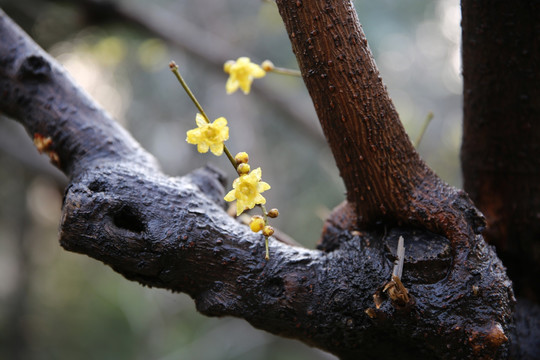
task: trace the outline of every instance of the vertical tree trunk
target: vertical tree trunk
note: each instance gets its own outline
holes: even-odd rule
[[[464,130],[461,156],[465,189],[479,208],[486,215],[488,226],[485,235],[487,241],[495,245],[513,281],[517,294],[540,301],[540,201],[540,89],[539,68],[540,10],[539,1],[496,2],[463,0],[462,5],[464,100]]]

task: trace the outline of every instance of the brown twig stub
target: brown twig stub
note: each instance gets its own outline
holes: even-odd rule
[[[391,280],[384,286],[383,291],[387,293],[392,302],[396,307],[400,307],[402,308],[406,306],[414,303],[414,300],[410,296],[408,291],[403,284],[398,276],[393,275]]]
[[[380,309],[386,299],[385,293],[391,301],[393,306],[399,309],[409,308],[415,304],[414,298],[410,296],[409,292],[403,284],[401,278],[402,278],[405,255],[404,239],[401,235],[398,240],[396,251],[396,257],[393,268],[391,278],[384,286],[373,295],[373,299],[376,309]],[[365,311],[371,318],[375,318],[377,316],[377,312],[371,308]]]

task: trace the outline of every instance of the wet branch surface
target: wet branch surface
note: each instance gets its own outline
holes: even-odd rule
[[[220,171],[206,167],[180,178],[170,177],[161,172],[153,157],[143,149],[67,76],[64,70],[13,23],[4,13],[0,12],[0,110],[20,121],[36,144],[71,179],[65,193],[59,243],[67,250],[85,254],[103,262],[127,278],[145,285],[189,294],[195,300],[198,311],[209,316],[234,316],[244,318],[254,326],[278,335],[297,339],[343,358],[437,358],[508,358],[513,334],[512,315],[514,300],[509,279],[494,252],[472,228],[460,235],[460,241],[424,230],[405,226],[395,227],[398,222],[352,230],[341,225],[349,220],[329,222],[325,236],[334,243],[332,251],[309,250],[270,240],[271,258],[265,262],[263,238],[228,216],[223,208],[224,180]],[[393,301],[383,290],[391,278],[399,235],[405,238],[405,262],[402,281],[412,298],[408,304]],[[467,219],[473,219],[467,196],[449,200]],[[301,63],[304,78],[309,70]],[[404,224],[420,225],[415,219]],[[287,5],[298,7],[300,0]],[[433,220],[441,216],[428,214]]]

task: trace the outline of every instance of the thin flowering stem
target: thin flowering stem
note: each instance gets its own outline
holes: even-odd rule
[[[259,204],[263,214],[264,225],[267,226],[268,224],[268,214],[267,212],[264,204]],[[269,260],[269,236],[265,235],[264,234],[265,240],[265,259],[268,260]]]
[[[207,122],[210,123],[209,119],[202,107],[198,101],[181,75],[178,70],[178,65],[173,61],[171,61],[169,65],[169,66],[171,70],[178,80],[183,88],[186,92],[203,117],[204,117]]]
[[[269,238],[274,233],[274,229],[267,224],[269,215],[264,205],[265,200],[261,193],[270,189],[270,185],[261,180],[261,169],[258,168],[250,172],[247,153],[239,153],[235,159],[223,142],[228,139],[228,131],[226,118],[221,117],[211,123],[204,110],[181,75],[175,62],[171,60],[169,67],[199,111],[196,117],[198,127],[187,132],[187,143],[198,145],[198,151],[204,153],[210,149],[217,157],[224,151],[239,176],[233,183],[233,189],[223,198],[227,201],[237,201],[237,217],[245,210],[251,209],[258,204],[263,214],[258,218],[263,222],[262,227],[265,244],[265,259],[269,261]],[[257,65],[250,62],[248,58],[238,58],[239,68],[246,67],[252,72],[251,77],[263,77],[265,72]],[[236,73],[235,86],[240,87],[248,94],[252,78],[243,78]],[[259,224],[253,222],[252,217],[251,229],[255,232],[260,231]],[[236,64],[228,63],[229,72],[234,73],[230,68]],[[274,210],[272,217],[277,217]]]
[[[298,70],[290,69],[286,68],[278,67],[275,66],[272,61],[268,60],[265,60],[261,65],[262,69],[267,72],[272,72],[278,74],[293,76],[297,77],[301,77],[301,72]]]
[[[267,225],[268,219],[267,212],[264,204],[259,204],[260,207],[263,213],[263,219],[265,223],[265,225]]]
[[[265,260],[269,260],[270,256],[269,258],[269,236],[266,236],[265,234]]]
[[[236,163],[233,156],[232,155],[229,150],[224,143],[224,151],[227,157],[234,168],[236,169]]]
[[[204,110],[187,84],[183,78],[178,70],[178,66],[173,60],[168,64],[171,70],[178,80],[183,88],[197,108],[200,113],[209,125],[210,121]],[[236,163],[232,155],[225,144],[223,144],[223,149],[227,157],[232,165],[235,170],[236,168]]]
[[[301,77],[301,72],[298,70],[291,69],[278,67],[275,67],[269,71],[277,74],[287,75],[292,76]]]

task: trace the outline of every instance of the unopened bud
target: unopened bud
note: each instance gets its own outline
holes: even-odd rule
[[[279,216],[279,212],[277,208],[274,208],[269,211],[268,211],[267,215],[271,218],[277,218]]]
[[[273,70],[275,67],[273,63],[269,60],[265,60],[261,65],[261,66],[263,70],[268,72]]]
[[[250,229],[254,232],[258,232],[264,229],[264,220],[262,216],[256,215],[252,217],[250,223],[249,222]]]
[[[249,157],[247,153],[245,152],[240,152],[236,154],[235,159],[237,165],[244,163],[248,163]]]
[[[239,175],[245,175],[249,173],[250,171],[250,165],[246,163],[240,163],[237,168],[237,171]]]
[[[272,236],[274,234],[274,230],[272,226],[266,225],[268,226],[264,226],[263,231],[263,235],[267,237],[270,236]]]

